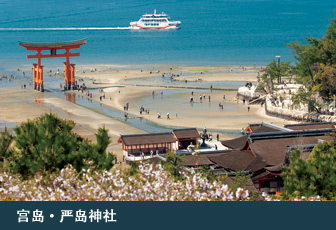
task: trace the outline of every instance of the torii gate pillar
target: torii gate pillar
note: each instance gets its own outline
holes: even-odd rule
[[[64,62],[65,71],[65,85],[68,90],[73,89],[73,91],[76,87],[75,80],[75,64],[70,64],[66,62]]]
[[[70,79],[71,83],[71,86],[73,90],[76,88],[75,79],[75,64],[70,64],[70,71],[71,81]]]
[[[64,67],[65,71],[64,69],[65,83],[65,87],[68,91],[71,87],[70,78],[70,68],[69,63],[65,62],[64,63]]]
[[[37,64],[33,64],[33,79],[34,89],[39,91],[44,92],[43,79],[43,66]]]
[[[38,91],[44,92],[43,79],[43,67],[45,66],[40,66],[42,65],[38,66]]]
[[[35,91],[37,88],[37,84],[38,70],[38,66],[37,68],[38,65],[37,64],[33,64],[33,81]]]

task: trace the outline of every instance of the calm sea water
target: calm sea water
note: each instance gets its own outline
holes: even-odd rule
[[[0,27],[5,29],[0,30],[0,68],[16,68],[24,65],[29,66],[34,61],[26,59],[27,51],[18,45],[18,40],[37,42],[51,42],[75,40],[87,37],[87,43],[80,49],[81,57],[72,58],[72,62],[78,64],[100,63],[121,64],[209,64],[264,65],[275,59],[275,55],[281,55],[283,61],[294,61],[284,43],[297,40],[303,42],[304,36],[321,38],[325,33],[329,18],[334,18],[335,0],[216,0],[163,0],[159,1],[125,0],[95,0],[0,0]],[[154,9],[168,13],[172,19],[182,21],[182,26],[180,30],[156,31],[137,31],[126,29],[131,21],[137,21],[142,14],[153,12]],[[29,31],[21,30],[11,31],[5,28],[68,28],[71,27],[89,28],[94,27],[123,27],[123,29],[103,30],[71,30]],[[63,67],[61,59],[45,59],[42,64]]]

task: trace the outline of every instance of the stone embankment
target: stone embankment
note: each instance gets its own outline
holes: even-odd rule
[[[262,105],[265,104],[264,108],[267,115],[283,118],[289,120],[306,121],[336,122],[336,117],[334,114],[334,108],[328,105],[324,108],[325,114],[319,114],[314,112],[308,113],[308,106],[302,104],[293,106],[291,99],[292,97],[302,85],[298,84],[280,84],[274,87],[278,88],[277,89],[275,94],[270,94],[264,95],[257,91],[257,85],[248,86],[240,87],[237,93],[237,97],[249,100],[249,104],[261,103]]]
[[[336,122],[336,116],[334,115],[325,115],[314,113],[308,113],[308,106],[306,105],[297,105],[292,108],[292,103],[290,99],[282,100],[283,101],[277,100],[275,100],[271,95],[267,95],[266,97],[265,104],[265,110],[266,114],[271,116],[280,117],[289,120],[303,121],[306,122],[312,121],[319,122],[317,121],[324,122]]]
[[[237,95],[238,97],[242,97],[246,99],[250,99],[255,97],[259,95],[259,93],[256,93],[256,90],[257,86],[255,85],[250,86],[252,87],[243,86],[245,87],[240,87],[238,90]]]
[[[237,93],[237,97],[245,100],[248,101],[248,104],[263,104],[265,100],[265,95],[263,94],[259,91],[257,91],[258,85],[251,85],[253,84],[242,87],[239,88]]]

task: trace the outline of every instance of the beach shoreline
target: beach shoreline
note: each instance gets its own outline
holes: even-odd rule
[[[162,126],[186,128],[191,127],[199,129],[207,128],[214,131],[213,135],[220,133],[220,139],[230,139],[240,135],[241,129],[252,123],[260,123],[264,120],[280,125],[294,122],[278,118],[267,116],[259,105],[250,105],[250,112],[236,96],[237,91],[232,89],[214,90],[207,88],[197,89],[178,87],[178,83],[183,85],[185,80],[201,85],[207,82],[241,82],[242,86],[246,82],[256,82],[261,67],[223,66],[193,66],[169,65],[76,65],[76,79],[79,84],[85,83],[93,98],[88,97],[85,90],[83,93],[76,90],[67,92],[76,96],[96,101],[104,105],[147,120]],[[144,132],[124,122],[109,117],[55,96],[51,93],[47,92],[42,93],[34,90],[27,82],[32,78],[32,73],[29,69],[12,71],[13,75],[20,76],[24,70],[26,77],[17,78],[11,83],[11,87],[6,86],[4,82],[0,82],[2,107],[4,109],[0,113],[0,120],[7,122],[14,122],[19,123],[38,116],[47,112],[54,112],[62,118],[74,120],[78,125],[77,133],[82,133],[94,141],[94,133],[98,128],[103,126],[107,127],[112,138],[111,150],[115,152],[121,152],[121,148],[117,141],[120,134],[135,134]],[[60,90],[59,85],[64,83],[63,70],[53,69],[49,72],[45,66],[45,88]],[[165,79],[174,76],[180,80],[174,82],[175,86],[163,85],[153,85],[139,86],[125,83],[125,79],[137,80],[148,79],[148,83],[155,78],[160,80],[163,74]],[[149,114],[145,113],[140,114],[139,110],[141,106],[149,110]],[[21,89],[23,83],[27,84],[27,89]],[[191,92],[195,102],[190,103]],[[123,110],[128,101],[129,109]],[[161,112],[161,118],[158,118],[157,114]],[[223,105],[223,109],[219,106],[219,102]],[[169,81],[162,83],[170,85]],[[202,95],[202,102],[198,97]],[[99,98],[105,95],[105,99]],[[169,119],[166,118],[169,112]]]

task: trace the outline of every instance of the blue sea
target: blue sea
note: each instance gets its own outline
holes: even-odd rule
[[[275,55],[280,55],[282,61],[295,61],[289,50],[285,45],[291,41],[305,42],[305,37],[312,37],[321,38],[325,33],[330,18],[335,18],[334,12],[336,5],[334,0],[190,0],[164,0],[158,1],[125,0],[0,0],[0,69],[25,67],[36,61],[26,59],[27,51],[19,45],[18,41],[38,42],[53,42],[68,41],[87,38],[87,43],[80,48],[81,56],[70,59],[73,64],[173,64],[198,65],[224,65],[228,64],[241,65],[264,65],[275,59]],[[130,21],[137,21],[143,13],[152,13],[155,8],[159,12],[165,11],[173,20],[180,20],[182,24],[179,30],[134,30],[128,29]],[[43,59],[42,64],[62,67],[63,60],[57,59]],[[110,27],[110,30],[68,30],[74,28]],[[50,30],[22,30],[18,28],[50,28]]]

